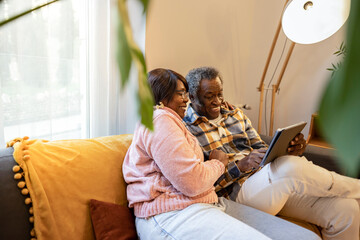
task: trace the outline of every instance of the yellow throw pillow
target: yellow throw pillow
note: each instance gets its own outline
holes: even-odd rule
[[[14,146],[14,158],[23,170],[26,184],[29,191],[33,207],[35,235],[39,239],[83,239],[89,240],[94,239],[89,209],[89,200],[95,199],[127,206],[126,187],[122,173],[122,163],[132,139],[132,135],[119,135],[91,139],[67,140],[52,141],[38,140],[16,139]]]

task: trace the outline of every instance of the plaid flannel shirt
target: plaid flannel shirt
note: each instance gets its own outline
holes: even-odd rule
[[[205,156],[208,161],[210,152],[215,149],[221,150],[228,154],[229,158],[229,163],[224,174],[215,182],[215,189],[218,195],[226,197],[231,193],[234,182],[241,184],[254,172],[241,172],[237,165],[237,163],[254,149],[258,149],[267,146],[253,127],[252,127],[251,122],[243,112],[243,111],[238,108],[231,110],[221,108],[222,119],[216,124],[214,124],[205,117],[200,115],[194,110],[190,104],[183,119],[188,129],[198,140],[201,146]]]

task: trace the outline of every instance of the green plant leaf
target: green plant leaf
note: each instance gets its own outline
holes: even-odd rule
[[[320,104],[319,113],[319,122],[322,133],[332,145],[336,148],[338,156],[340,160],[339,162],[345,171],[347,175],[355,177],[360,173],[360,110],[359,104],[360,102],[360,67],[359,69],[360,57],[360,28],[360,1],[351,1],[351,10],[348,23],[346,49],[347,49],[344,61],[331,79],[325,91]]]
[[[139,67],[143,67],[143,68],[146,74],[146,64],[144,56],[140,49],[137,47],[132,46],[132,52],[134,60],[138,61]]]
[[[119,67],[121,75],[122,86],[124,87],[128,81],[131,64],[134,63],[138,71],[138,91],[137,95],[138,99],[138,107],[139,113],[141,117],[141,123],[149,129],[153,131],[153,124],[152,120],[153,114],[153,108],[154,102],[152,92],[149,86],[147,79],[147,72],[145,59],[143,54],[140,49],[137,45],[133,38],[131,27],[127,10],[126,4],[126,0],[118,0],[118,5],[120,18],[119,35],[118,43],[121,50],[118,55]],[[146,12],[149,1],[142,1],[145,11]]]
[[[147,75],[142,71],[141,73],[139,70],[139,86],[138,97],[140,101],[139,112],[140,110],[141,119],[141,123],[145,126],[152,131],[153,129],[153,110],[154,102],[152,92],[148,84],[147,79]]]
[[[344,54],[346,51],[346,45],[344,43],[343,41],[340,47],[340,49]]]
[[[132,59],[129,44],[128,46],[128,41],[126,36],[124,26],[122,21],[120,20],[118,28],[118,47],[117,58],[119,66],[120,75],[121,79],[121,85],[123,90],[128,81],[131,67]]]
[[[9,18],[5,20],[1,21],[0,22],[0,27],[15,20],[32,12],[46,6],[56,2],[60,0],[54,0],[49,2],[48,2],[44,4],[38,6],[28,10],[16,15]]]
[[[134,62],[137,66],[138,70],[138,95],[140,104],[139,108],[141,117],[141,123],[145,126],[151,130],[153,130],[153,121],[152,123],[154,100],[153,95],[147,80],[147,71],[145,59],[143,54],[139,48],[132,46],[131,51]]]
[[[139,0],[142,4],[144,8],[143,12],[146,13],[150,2],[150,0]]]

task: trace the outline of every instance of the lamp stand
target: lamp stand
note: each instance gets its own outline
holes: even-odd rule
[[[264,69],[258,89],[260,91],[260,95],[258,127],[258,132],[261,133],[262,112],[264,99],[264,91],[272,89],[272,96],[269,135],[273,135],[275,104],[275,94],[279,92],[279,87],[296,42],[297,43],[306,44],[310,44],[322,41],[331,36],[338,31],[348,18],[350,11],[351,0],[319,0],[315,1],[309,0],[286,0],[282,14],[272,44]],[[288,39],[292,40],[292,43],[288,50],[288,52],[278,79],[277,83],[269,89],[265,89],[264,85],[264,81],[281,28]]]
[[[260,92],[259,114],[258,121],[258,131],[259,135],[261,132],[261,128],[262,118],[264,91],[267,90],[271,90],[269,89],[265,89],[264,84],[265,77],[272,57],[274,49],[276,45],[281,28],[281,17],[270,49],[270,50],[263,72],[261,80],[258,89]],[[272,100],[271,105],[270,124],[269,135],[272,136],[273,134],[274,119],[275,103],[275,96],[279,89],[280,84],[290,58],[294,48],[295,44],[293,41],[290,47],[289,47],[287,55],[282,67],[277,83],[274,85],[272,85]],[[284,9],[287,4],[289,0],[285,1]]]

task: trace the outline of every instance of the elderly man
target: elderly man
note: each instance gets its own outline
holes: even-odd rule
[[[261,210],[274,215],[278,214],[304,220],[320,226],[322,230],[323,239],[359,239],[359,220],[360,216],[359,203],[354,199],[360,199],[360,180],[347,177],[332,172],[313,164],[304,157],[297,157],[303,153],[306,144],[302,134],[298,135],[291,141],[288,149],[289,155],[280,157],[259,170],[259,166],[267,147],[251,124],[251,122],[240,109],[230,110],[222,106],[224,102],[223,89],[223,81],[216,68],[206,67],[190,70],[186,77],[189,87],[189,95],[191,102],[184,118],[187,127],[197,138],[207,159],[212,150],[219,149],[228,154],[230,161],[226,171],[218,180],[215,185],[218,195],[227,197],[235,201]]]

